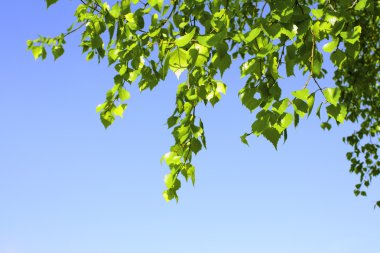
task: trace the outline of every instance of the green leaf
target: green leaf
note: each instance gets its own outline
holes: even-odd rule
[[[311,12],[317,19],[319,19],[323,16],[324,12],[324,10],[322,9],[312,9]]]
[[[252,112],[255,109],[260,105],[261,101],[255,98],[254,97],[255,92],[251,89],[243,88],[239,93],[242,104],[248,109]]]
[[[257,60],[253,58],[253,59],[250,60],[242,64],[240,68],[241,70],[241,77],[243,77],[247,75],[252,75],[257,81],[262,75],[262,67],[263,63],[259,60]]]
[[[297,98],[302,100],[307,101],[309,96],[309,90],[305,88],[306,89],[303,89],[295,91],[292,92],[292,95]]]
[[[36,60],[41,56],[43,52],[43,48],[40,46],[38,47],[32,47],[32,53],[34,57],[35,61]]]
[[[339,42],[339,39],[335,38],[330,42],[326,43],[323,47],[323,50],[326,52],[331,52],[335,50]]]
[[[327,105],[326,109],[328,116],[332,117],[333,118],[339,123],[343,123],[347,114],[347,107],[344,105],[338,105],[336,106],[332,104],[328,106]]]
[[[289,101],[287,98],[280,101],[275,101],[277,102],[273,103],[272,108],[273,111],[278,113],[279,114],[283,114],[288,107],[289,105]]]
[[[342,69],[343,63],[346,61],[347,57],[345,53],[339,49],[338,49],[331,54],[330,58],[334,65],[338,67],[340,69]]]
[[[315,99],[315,93],[313,93],[308,97],[307,101],[308,107],[308,115],[309,117],[311,113],[314,105]]]
[[[120,10],[121,10],[119,5],[118,3],[114,5],[113,5],[110,11],[109,12],[113,18],[114,17],[115,19],[119,18],[120,14]]]
[[[174,193],[173,189],[167,189],[169,190],[165,190],[163,193],[163,196],[166,201],[168,202],[174,198],[175,198],[175,191]]]
[[[271,39],[275,39],[280,37],[281,33],[281,28],[282,28],[281,24],[277,23],[274,24],[264,23],[263,28],[264,31],[269,35]]]
[[[211,47],[215,46],[221,42],[223,41],[227,34],[227,30],[224,28],[217,32],[219,33],[208,35],[202,36],[198,36],[197,39],[199,43],[200,44],[204,46]]]
[[[167,121],[168,128],[170,128],[177,124],[178,122],[179,117],[173,116],[172,116],[168,118]]]
[[[120,104],[120,105],[115,108],[114,108],[113,112],[115,115],[120,117],[123,118],[123,114],[127,106],[127,104]]]
[[[341,90],[338,88],[325,88],[327,89],[323,90],[323,93],[328,103],[329,102],[331,104],[336,106],[339,101],[340,95],[341,94]]]
[[[168,166],[173,165],[171,164],[177,165],[175,164],[180,164],[181,162],[180,158],[182,157],[178,156],[175,152],[169,152],[165,154],[164,154],[162,158],[161,159],[161,163],[164,160]]]
[[[215,67],[219,69],[222,77],[225,71],[225,70],[229,68],[232,62],[231,60],[231,56],[228,54],[221,55],[217,54],[216,53],[212,60],[213,63]]]
[[[191,28],[193,29],[188,33],[183,36],[182,36],[175,40],[175,45],[179,47],[183,47],[189,44],[189,43],[193,38],[195,34],[196,29],[195,28]]]
[[[220,93],[223,93],[225,96],[227,87],[227,85],[220,81],[217,81],[217,86],[216,90]]]
[[[105,112],[100,113],[100,118],[103,125],[106,129],[113,123],[115,118],[114,117],[111,112],[107,111]]]
[[[298,115],[295,111],[294,114],[294,126],[297,127],[299,123],[299,116],[300,118],[299,113]]]
[[[190,48],[189,52],[192,60],[192,64],[197,67],[204,67],[205,64],[208,60],[210,55],[209,50],[208,48],[197,43],[194,43],[192,47]]]
[[[52,53],[54,57],[54,60],[58,59],[64,52],[64,50],[62,46],[61,45],[59,46],[53,46],[52,49]]]
[[[247,145],[248,146],[249,146],[248,142],[246,138],[248,137],[248,134],[246,133],[244,134],[241,136],[240,135],[241,142]]]
[[[190,147],[192,151],[196,154],[202,149],[202,145],[200,141],[198,139],[194,138],[191,139],[191,143]]]
[[[118,58],[119,57],[118,55],[120,51],[119,49],[110,49],[108,52],[108,57],[109,65],[110,65],[115,62]]]
[[[323,102],[321,102],[317,109],[316,114],[320,120],[321,117],[320,116],[320,111],[323,104]]]
[[[188,64],[189,54],[188,52],[181,48],[178,48],[171,52],[169,56],[169,68],[174,72],[178,79],[183,71],[187,68]]]
[[[274,125],[274,127],[280,134],[293,122],[293,118],[292,114],[286,113],[284,113],[284,114],[280,116],[280,121]]]
[[[295,98],[293,101],[293,105],[296,115],[297,113],[300,117],[304,117],[308,112],[308,105],[305,101]]]
[[[278,62],[277,57],[270,57],[269,64],[269,68],[272,76],[276,81],[279,77],[278,70]]]
[[[281,96],[282,91],[280,87],[279,87],[277,83],[276,83],[271,86],[273,87],[270,87],[269,92],[271,96],[274,96],[272,97],[276,100],[279,100]]]
[[[108,103],[102,103],[104,104],[100,104],[96,106],[96,112],[98,113],[104,109],[107,104]]]
[[[130,93],[129,91],[122,87],[121,86],[118,90],[118,95],[120,100],[123,101],[130,99]]]
[[[326,122],[322,122],[324,123],[321,123],[321,127],[324,131],[325,130],[327,129],[328,131],[331,130],[332,127],[330,123]]]
[[[46,4],[47,4],[47,8],[48,8],[53,4],[57,3],[59,1],[57,0],[45,0]]]
[[[192,181],[193,187],[195,184],[195,170],[194,166],[190,166],[187,170],[188,177],[189,175]]]
[[[243,40],[247,43],[248,43],[252,41],[260,34],[261,30],[262,29],[258,27],[256,28],[255,28],[245,34],[245,39]]]
[[[263,131],[262,135],[268,140],[272,143],[275,148],[276,149],[277,149],[277,145],[279,140],[281,136],[276,129],[271,127],[272,128],[267,128],[267,129]]]
[[[157,4],[157,0],[148,0],[148,4],[151,6],[155,6]]]
[[[175,183],[177,179],[176,175],[174,175],[171,173],[166,175],[165,174],[164,180],[165,184],[168,189],[172,188]]]
[[[362,29],[360,25],[356,26],[355,25],[354,29],[347,32],[341,32],[340,35],[343,39],[345,41],[349,43],[353,44],[357,41],[359,40],[361,33]]]
[[[266,129],[270,126],[269,119],[268,115],[263,117],[259,119],[256,119],[251,126],[252,132],[257,136],[258,136]]]
[[[322,66],[323,57],[322,54],[321,54],[317,52],[316,51],[313,59],[313,67],[312,72],[317,76],[319,76],[321,72]]]
[[[280,122],[281,127],[283,127],[285,129],[292,123],[293,119],[293,118],[292,114],[288,113],[285,113],[285,116],[283,116]]]
[[[357,11],[361,11],[364,10],[367,4],[367,0],[361,0],[356,4],[354,9]]]

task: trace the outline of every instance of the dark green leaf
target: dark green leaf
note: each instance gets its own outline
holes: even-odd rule
[[[59,1],[57,0],[45,0],[46,4],[47,4],[47,8],[49,8],[51,5],[56,3],[57,2]]]

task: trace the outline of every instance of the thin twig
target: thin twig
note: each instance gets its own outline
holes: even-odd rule
[[[81,25],[74,29],[70,31],[63,35],[65,37],[75,32],[84,26],[87,22],[82,23]]]
[[[80,0],[82,3],[94,11],[95,11],[100,14],[104,15],[106,13],[104,13],[100,10],[99,10],[96,8],[90,5],[88,5],[90,4],[84,1],[85,0]],[[95,4],[99,7],[100,7],[97,3]]]
[[[264,10],[267,4],[267,3],[266,1],[261,10],[260,17],[262,17]]]
[[[310,81],[311,77],[313,77],[313,71],[314,55],[315,41],[315,37],[313,32],[311,32],[312,36],[312,43],[311,60],[311,66],[310,73],[306,82],[303,88],[303,89],[307,89],[306,88],[308,85]]]

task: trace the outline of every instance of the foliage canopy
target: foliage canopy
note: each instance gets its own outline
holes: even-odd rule
[[[106,128],[112,124],[117,116],[122,117],[130,97],[127,85],[137,84],[141,91],[154,89],[172,70],[178,78],[182,74],[186,74],[186,81],[178,86],[173,114],[167,119],[167,126],[172,129],[174,143],[162,158],[171,170],[165,177],[166,189],[163,194],[165,200],[178,199],[177,191],[181,186],[180,175],[195,184],[195,169],[192,163],[193,157],[206,146],[206,141],[203,122],[196,114],[196,108],[201,104],[214,106],[226,92],[227,85],[220,79],[235,59],[241,59],[240,74],[247,79],[244,86],[238,93],[244,107],[257,115],[249,131],[241,136],[241,142],[248,144],[247,138],[251,135],[262,136],[272,143],[276,149],[280,138],[287,139],[287,128],[292,124],[297,125],[300,119],[311,114],[314,107],[317,117],[323,117],[321,127],[330,130],[332,120],[339,124],[348,121],[358,123],[359,129],[342,140],[352,146],[352,151],[347,153],[347,158],[351,163],[350,171],[360,176],[354,191],[355,195],[366,195],[365,189],[380,172],[378,155],[380,127],[380,94],[379,77],[380,63],[380,1],[368,0],[283,0],[279,1],[273,0],[173,0],[169,2],[162,0],[122,0],[109,4],[100,0],[81,0],[74,14],[75,20],[65,33],[55,37],[40,37],[27,43],[35,58],[46,58],[48,47],[56,60],[63,54],[66,36],[78,31],[82,33],[80,45],[88,60],[96,58],[100,61],[105,59],[115,69],[114,86],[107,92],[105,102],[97,106],[101,121]],[[286,77],[295,76],[295,67],[305,75],[306,82],[299,83],[299,89],[284,95],[278,81],[284,78],[278,74],[284,72]],[[324,78],[327,72],[322,66],[327,56],[334,66],[335,87],[322,87],[317,80]],[[48,8],[59,0],[45,0]]]

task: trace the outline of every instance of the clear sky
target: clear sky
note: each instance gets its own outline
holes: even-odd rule
[[[112,86],[113,70],[105,65],[86,61],[78,46],[79,36],[75,35],[68,39],[65,56],[58,60],[34,61],[31,53],[26,51],[26,40],[40,35],[57,35],[71,24],[75,7],[79,1],[62,0],[47,11],[43,0],[3,1],[0,19],[2,25],[0,45],[0,105],[1,109],[0,144],[0,253],[161,253],[188,252],[227,253],[231,252],[248,253],[256,252],[265,253],[379,253],[380,211],[373,209],[374,202],[380,198],[379,183],[375,181],[367,199],[354,197],[353,188],[358,179],[348,172],[349,166],[344,153],[350,148],[341,142],[342,137],[352,132],[355,127],[347,123],[327,133],[320,129],[318,120],[314,117],[302,121],[297,129],[290,129],[288,142],[275,151],[271,144],[260,138],[250,138],[250,147],[241,144],[239,136],[249,129],[254,116],[241,106],[236,92],[243,86],[236,64],[223,78],[228,85],[227,94],[215,108],[200,109],[208,139],[208,149],[196,156],[197,178],[195,187],[184,183],[180,192],[180,203],[166,203],[161,195],[164,188],[163,177],[168,169],[158,161],[174,141],[165,125],[166,118],[172,113],[177,82],[172,72],[169,79],[152,92],[139,93],[135,86],[131,88],[132,96],[124,119],[118,120],[106,131],[101,124],[94,107],[103,101],[106,91]],[[307,78],[302,77],[282,82],[290,90],[300,89]],[[328,87],[332,81],[326,78],[323,85]]]

